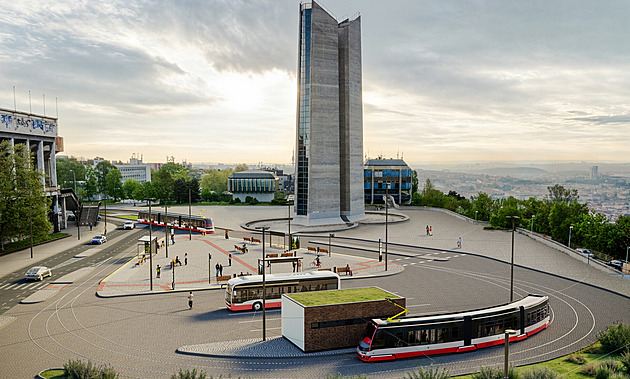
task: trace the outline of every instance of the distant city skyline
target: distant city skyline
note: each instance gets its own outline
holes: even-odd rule
[[[52,4],[36,1],[5,3],[0,20],[0,108],[55,116],[58,97],[59,135],[64,137],[65,153],[70,156],[127,161],[134,153],[143,155],[145,162],[160,162],[173,155],[177,161],[239,163],[290,164],[295,140],[298,0],[258,1],[254,5],[237,2],[170,3],[125,1],[89,2],[66,0]],[[392,158],[401,156],[413,167],[432,163],[491,162],[630,162],[630,93],[630,56],[625,39],[630,32],[630,3],[622,1],[496,2],[393,2],[342,0],[322,3],[340,22],[358,9],[362,19],[364,156]]]

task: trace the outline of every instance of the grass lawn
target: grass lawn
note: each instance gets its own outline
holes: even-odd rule
[[[64,370],[62,369],[50,369],[41,373],[41,376],[48,379],[65,379],[66,377],[64,374]]]
[[[137,215],[120,215],[115,217],[125,219],[136,221],[137,221]]]
[[[393,294],[376,287],[368,287],[366,288],[358,288],[327,291],[321,291],[297,293],[287,295],[291,298],[306,306],[337,304],[366,301],[385,300],[385,298],[400,298]]]
[[[12,242],[4,245],[4,251],[1,253],[8,253],[30,247],[30,237],[23,240]],[[45,236],[44,238],[36,239],[33,240],[34,245],[45,242],[49,241],[63,238],[70,235],[66,233],[52,233]]]

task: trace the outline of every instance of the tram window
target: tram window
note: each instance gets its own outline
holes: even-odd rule
[[[428,344],[428,337],[427,330],[421,330],[420,333],[420,340],[421,344]]]
[[[486,322],[484,326],[485,326],[483,335],[484,337],[493,335],[494,327],[494,323],[492,322]]]
[[[483,336],[482,334],[482,330],[483,328],[481,323],[480,322],[477,326],[477,332],[476,337],[478,338]]]
[[[440,343],[444,343],[449,341],[449,332],[448,328],[441,328],[437,329],[437,342]]]
[[[459,327],[453,327],[451,330],[451,337],[453,341],[458,340],[459,338]]]
[[[410,330],[407,337],[407,341],[409,345],[419,345],[421,342],[420,338],[421,332],[421,330]]]
[[[382,330],[378,329],[377,328],[374,338],[372,342],[372,349],[379,348],[381,348],[385,346],[385,338],[386,334],[388,333]]]

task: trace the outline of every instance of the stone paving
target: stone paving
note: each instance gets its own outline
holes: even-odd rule
[[[226,240],[222,233],[204,236],[194,235],[190,241],[188,233],[176,235],[174,246],[169,242],[167,259],[166,254],[166,246],[161,247],[152,258],[152,269],[148,257],[143,260],[144,254],[137,254],[125,265],[108,277],[102,280],[97,291],[99,296],[106,297],[148,294],[163,292],[220,289],[223,282],[217,283],[216,263],[223,265],[222,276],[257,274],[258,260],[262,258],[263,244],[244,242],[243,238],[232,237]],[[297,257],[302,257],[302,268],[304,272],[350,266],[354,276],[341,274],[342,280],[371,276],[391,275],[403,271],[402,265],[390,262],[385,272],[385,262],[335,253],[319,255],[321,267],[316,267],[313,263],[319,253],[302,248],[293,251]],[[292,263],[276,263],[266,269],[266,274],[293,272]],[[270,246],[266,240],[265,254],[283,254],[283,246]],[[164,231],[157,228],[154,235],[162,237],[160,243],[164,241]],[[241,247],[246,243],[248,252],[244,253],[236,250],[234,245]],[[177,257],[182,264],[171,268],[171,261]],[[161,265],[161,276],[157,279],[156,270],[157,265]],[[152,291],[149,275],[152,275],[153,287]],[[230,265],[229,258],[231,254],[232,260]]]

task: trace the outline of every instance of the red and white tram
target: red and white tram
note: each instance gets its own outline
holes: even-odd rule
[[[392,321],[373,319],[368,324],[357,349],[358,357],[363,361],[378,361],[438,354],[464,352],[505,343],[505,330],[510,329],[516,330],[517,334],[509,338],[510,342],[524,339],[546,328],[550,322],[550,310],[547,296],[529,295],[521,300],[499,306],[463,312],[419,317],[407,317]]]

